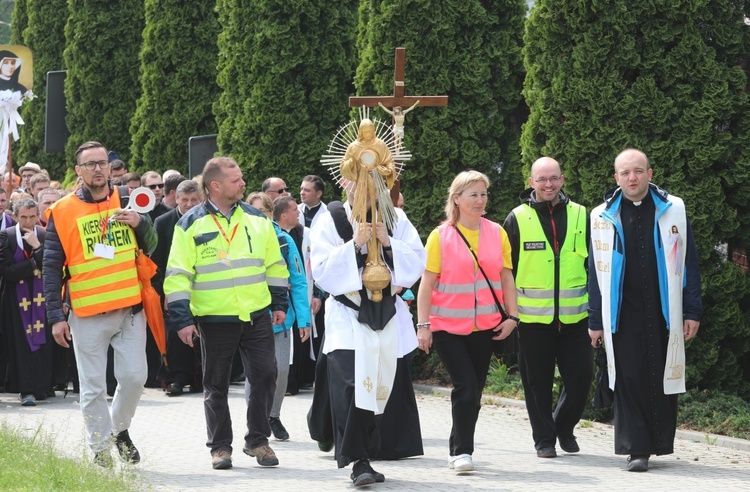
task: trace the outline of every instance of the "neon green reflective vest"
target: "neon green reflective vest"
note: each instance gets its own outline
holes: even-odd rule
[[[559,261],[555,261],[554,249],[547,240],[536,211],[526,203],[513,209],[517,222],[520,236],[518,262],[515,281],[516,285],[520,320],[525,323],[552,323],[557,309],[560,323],[573,324],[587,317],[588,302],[587,285],[587,275],[584,264],[588,254],[586,239],[586,222],[587,214],[584,206],[570,202],[566,205],[567,219],[567,228],[564,242],[559,254]],[[555,298],[555,279],[559,279],[558,299]]]

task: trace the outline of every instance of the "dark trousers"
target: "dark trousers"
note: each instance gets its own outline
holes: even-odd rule
[[[335,449],[335,457],[338,467],[342,468],[355,461],[375,457],[379,451],[381,442],[379,427],[383,415],[376,416],[372,411],[357,408],[355,404],[355,383],[354,379],[355,367],[355,352],[351,350],[336,350],[329,353],[327,357],[328,381]]]
[[[451,393],[452,413],[452,428],[449,440],[450,455],[473,454],[474,448],[474,435],[480,409],[482,393],[486,380],[492,353],[491,338],[495,333],[491,330],[473,332],[468,335],[456,335],[441,331],[433,332],[433,345],[450,376],[454,388]]]
[[[180,386],[190,385],[191,391],[199,391],[202,387],[201,381],[202,377],[201,373],[202,369],[201,356],[199,351],[195,347],[191,347],[180,340],[176,330],[168,330],[167,337],[167,349],[166,358],[168,365],[160,368],[158,379],[166,384],[174,383]]]
[[[213,452],[221,450],[232,452],[233,435],[228,402],[228,394],[233,356],[238,347],[245,372],[250,382],[251,390],[246,417],[248,431],[244,440],[247,447],[252,448],[267,444],[271,432],[269,421],[277,372],[272,324],[270,314],[264,314],[249,322],[215,323],[200,323],[201,343],[204,364],[203,369],[204,404],[208,436],[207,445]]]
[[[518,328],[520,341],[519,365],[532,434],[536,449],[555,446],[558,435],[563,438],[572,437],[574,428],[579,421],[587,403],[594,372],[593,363],[593,351],[588,333],[588,320],[585,319],[575,324],[563,325],[558,329],[558,324],[523,324]],[[553,387],[556,362],[563,384],[556,408],[552,412],[553,396]]]

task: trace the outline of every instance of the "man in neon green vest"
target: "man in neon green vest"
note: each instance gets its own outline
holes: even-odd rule
[[[539,458],[552,458],[557,456],[555,444],[558,439],[563,452],[574,453],[580,451],[573,432],[584,410],[593,376],[593,356],[587,329],[587,297],[588,215],[584,207],[571,201],[561,190],[564,180],[559,163],[552,158],[542,157],[532,164],[529,188],[519,196],[523,203],[509,214],[503,225],[511,242],[513,269],[516,285],[520,319],[519,332],[520,343],[519,364],[534,443]],[[556,362],[564,384],[555,410],[551,413],[553,385]]]

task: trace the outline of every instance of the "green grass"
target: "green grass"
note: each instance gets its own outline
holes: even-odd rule
[[[506,366],[501,360],[497,359],[494,356],[490,365],[485,387],[484,392],[508,398],[520,399],[524,399],[524,392],[518,370],[516,366]]]
[[[39,429],[32,435],[11,427],[5,422],[0,422],[0,491],[96,491],[107,490],[107,492],[132,491],[138,490],[136,470],[126,467],[120,470],[117,466],[112,470],[105,470],[82,457],[81,462],[60,456],[50,437],[41,433]]]

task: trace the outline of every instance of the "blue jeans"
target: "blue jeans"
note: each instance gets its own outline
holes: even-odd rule
[[[269,418],[275,390],[277,370],[274,343],[274,335],[270,315],[266,313],[249,322],[209,323],[200,323],[201,345],[203,364],[204,407],[207,429],[207,445],[213,452],[225,450],[231,453],[233,437],[230,413],[227,400],[231,374],[233,355],[238,347],[245,373],[252,387],[246,416],[247,426],[245,441],[246,447],[253,448],[267,444],[271,433]]]

